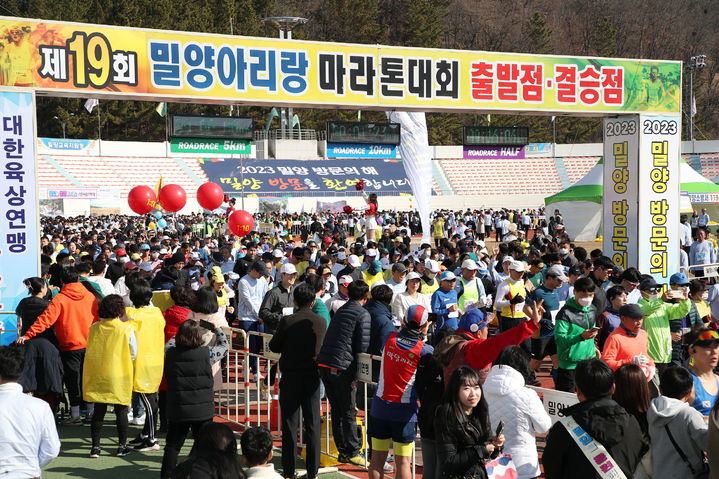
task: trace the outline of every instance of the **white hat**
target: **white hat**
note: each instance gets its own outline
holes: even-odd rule
[[[274,251],[273,249],[273,257],[276,258],[280,258],[284,257],[284,255],[283,251],[279,249],[275,249]]]
[[[428,271],[432,273],[437,273],[441,270],[440,269],[438,262],[434,260],[428,260],[425,260],[425,266]]]
[[[285,274],[296,274],[297,272],[295,265],[291,263],[286,263],[284,264],[283,264],[280,270],[280,273]]]
[[[406,281],[409,281],[415,279],[421,279],[421,278],[420,274],[414,271],[411,272],[406,275]]]
[[[375,256],[375,258],[378,254],[377,250],[372,248],[368,249],[367,249],[365,253],[366,256]]]
[[[353,282],[353,278],[349,275],[344,275],[339,278],[338,283],[340,285],[347,285]]]
[[[521,261],[514,261],[509,265],[509,269],[518,272],[525,272],[526,270],[525,263]]]
[[[357,255],[350,255],[348,258],[348,264],[351,266],[356,268],[361,266],[361,264]]]
[[[382,265],[383,270],[387,270],[391,268],[391,266],[389,258],[384,257],[380,259],[380,262]]]
[[[479,267],[475,261],[471,259],[465,259],[462,263],[461,265],[461,269],[476,270],[480,269],[479,268]]]
[[[168,252],[167,248],[161,248],[159,252],[159,253],[163,255],[168,254]]]

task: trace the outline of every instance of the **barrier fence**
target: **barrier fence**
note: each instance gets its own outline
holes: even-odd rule
[[[247,427],[264,426],[268,428],[275,439],[281,439],[281,411],[279,405],[279,383],[281,376],[278,363],[280,355],[270,352],[268,345],[272,335],[250,331],[246,333],[242,329],[231,328],[233,340],[224,369],[223,388],[215,392],[216,415],[243,428]],[[362,449],[367,452],[367,461],[364,469],[368,469],[370,460],[368,443],[367,426],[371,386],[377,386],[373,380],[373,370],[379,363],[382,357],[362,353],[357,356],[357,383],[362,402],[357,417],[357,421],[361,436]],[[321,422],[320,467],[335,466],[339,464],[337,452],[332,439],[331,426],[331,408],[321,384],[320,414]],[[304,432],[303,421],[301,417],[297,441],[298,451],[304,452],[303,436]],[[416,478],[416,447],[413,447],[411,462],[412,478]],[[250,341],[261,342],[262,346],[259,353],[250,352]],[[252,374],[250,361],[257,361],[257,374]],[[276,376],[272,373],[276,369]]]

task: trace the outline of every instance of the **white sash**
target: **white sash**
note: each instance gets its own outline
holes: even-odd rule
[[[626,479],[626,476],[613,458],[602,444],[596,441],[570,416],[566,416],[558,420],[565,428],[574,441],[602,479]]]

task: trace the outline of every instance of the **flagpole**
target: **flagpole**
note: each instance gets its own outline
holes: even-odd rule
[[[100,155],[101,156],[102,156],[101,149],[101,114],[100,103],[98,99],[97,103],[98,121],[98,151]]]

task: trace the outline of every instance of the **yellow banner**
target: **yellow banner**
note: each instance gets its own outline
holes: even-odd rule
[[[0,33],[6,40],[0,44],[0,85],[34,87],[46,94],[97,97],[119,96],[160,101],[194,100],[215,103],[237,103],[373,109],[416,109],[426,111],[490,111],[604,114],[642,112],[679,113],[681,104],[681,62],[573,57],[358,45],[187,33],[0,17]]]

